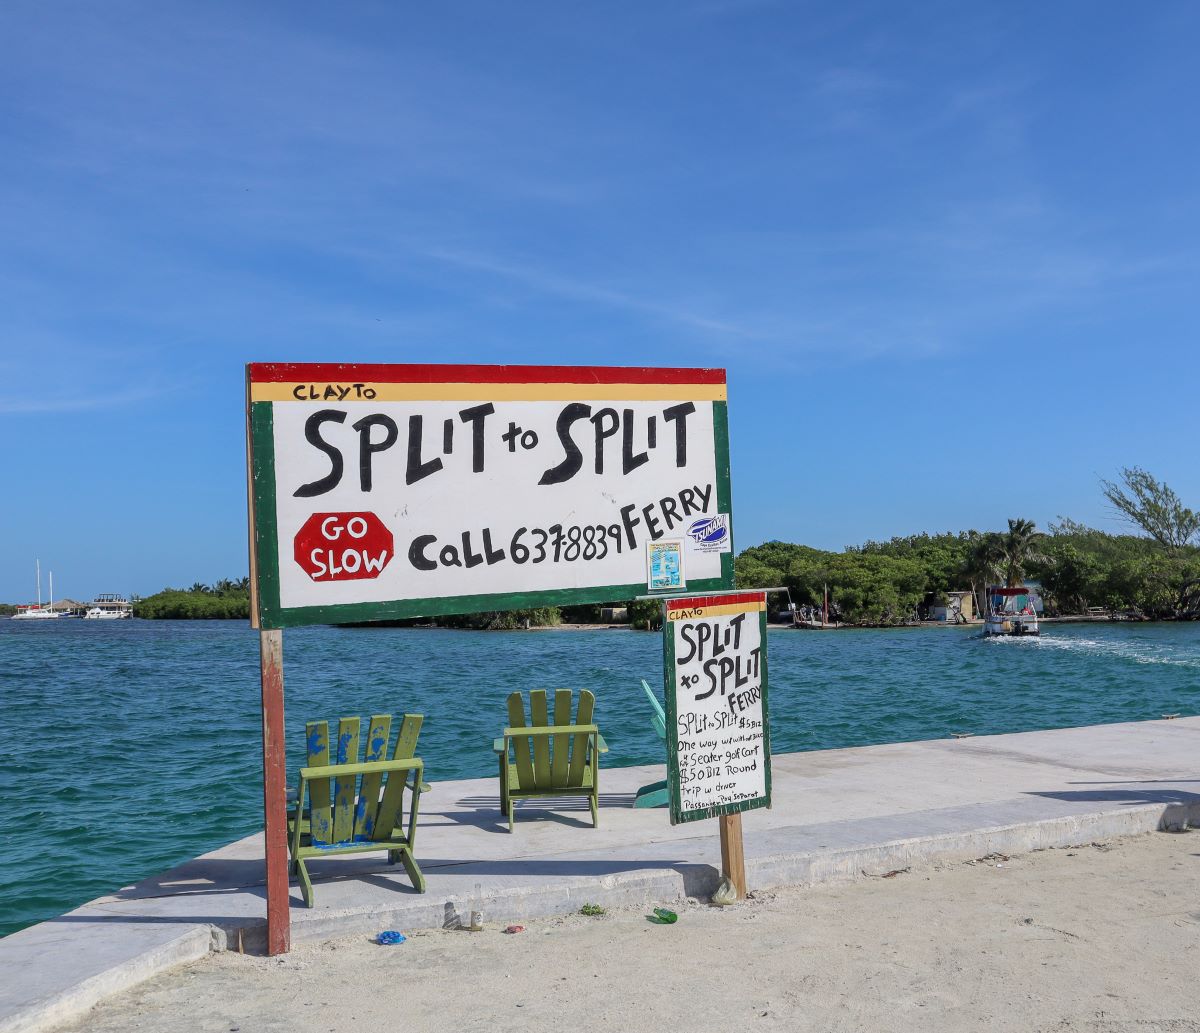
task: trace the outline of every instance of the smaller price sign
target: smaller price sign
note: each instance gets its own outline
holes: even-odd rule
[[[746,592],[673,599],[667,602],[664,626],[664,661],[669,761],[668,765],[671,824],[770,806],[770,750],[767,700],[766,599],[764,592]]]

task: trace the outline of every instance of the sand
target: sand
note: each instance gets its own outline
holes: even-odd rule
[[[494,923],[483,932],[414,932],[403,945],[383,947],[361,938],[299,948],[279,959],[222,954],[174,970],[100,1005],[63,1030],[243,1033],[341,1033],[353,1030],[475,1031],[544,1030],[668,1031],[682,1033],[740,1030],[915,1031],[926,1033],[1003,1030],[1105,1033],[1200,1030],[1200,833],[1158,833],[1104,844],[872,875],[841,886],[764,893],[725,910],[698,903],[679,906],[676,925],[650,924],[646,908],[528,922],[526,932],[505,936]]]

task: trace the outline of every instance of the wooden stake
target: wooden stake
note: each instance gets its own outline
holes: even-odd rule
[[[719,816],[722,864],[722,875],[730,880],[739,901],[745,899],[747,891],[743,844],[741,812],[728,815]]]
[[[289,868],[286,820],[286,760],[284,738],[282,630],[261,630],[260,636],[265,838],[267,908],[267,954],[273,956],[290,951]]]

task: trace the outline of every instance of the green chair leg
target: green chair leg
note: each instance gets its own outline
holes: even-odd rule
[[[304,900],[306,906],[310,908],[314,907],[314,896],[312,883],[303,860],[296,861],[298,875]]]
[[[589,798],[589,802],[593,824],[593,828],[598,828],[598,797],[592,794]]]
[[[418,893],[424,893],[426,889],[425,879],[416,862],[409,850],[404,850],[400,852],[401,860],[411,880],[414,887]]]
[[[500,809],[503,814],[507,814],[509,805],[509,798],[507,778],[507,758],[504,754],[499,756]]]

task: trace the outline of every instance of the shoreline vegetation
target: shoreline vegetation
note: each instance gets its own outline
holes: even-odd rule
[[[1104,495],[1120,515],[1142,533],[1111,534],[1062,517],[1044,533],[1027,520],[1008,520],[1008,531],[922,533],[828,551],[796,543],[771,541],[743,550],[734,560],[736,588],[787,588],[792,605],[820,608],[828,587],[831,619],[851,627],[891,627],[920,623],[955,590],[973,594],[976,614],[987,584],[1024,585],[1026,577],[1037,580],[1048,618],[1111,616],[1129,620],[1200,620],[1200,515],[1184,507],[1174,492],[1138,467],[1123,469],[1120,482],[1101,481]],[[602,610],[618,608],[631,627],[653,631],[661,625],[661,610],[656,600],[617,600],[601,604],[489,612],[374,623],[370,626],[411,626],[485,630],[512,630],[578,625],[608,625]],[[245,578],[167,589],[134,602],[134,616],[146,619],[249,619],[249,579]],[[4,605],[0,613],[15,612],[15,607]]]

